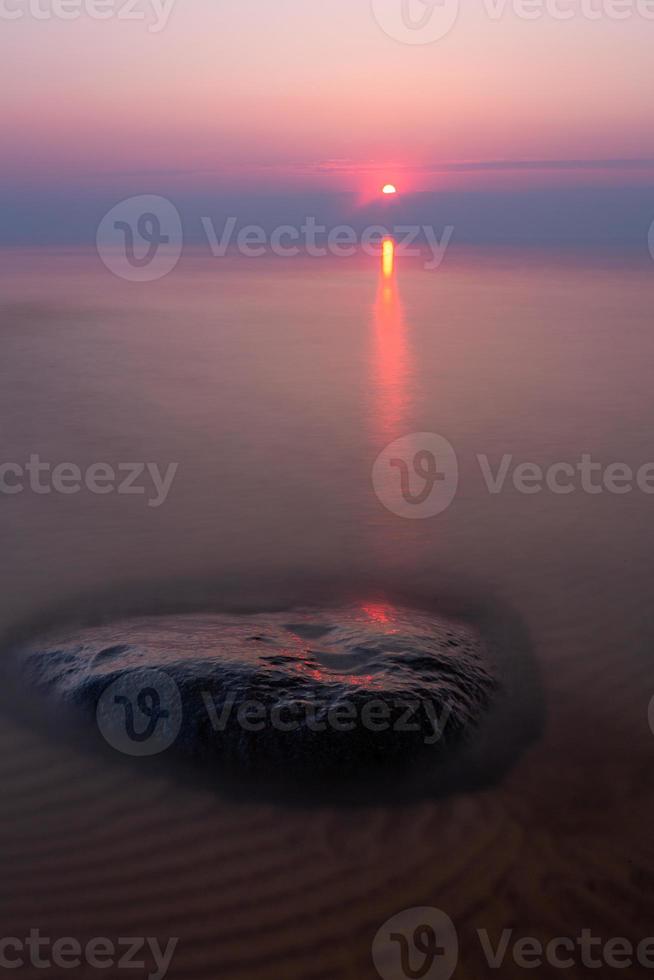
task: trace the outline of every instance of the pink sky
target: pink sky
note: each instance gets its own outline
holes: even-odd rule
[[[507,180],[506,172],[466,166],[497,161],[558,161],[551,180],[580,182],[651,180],[652,168],[610,164],[615,160],[654,160],[651,83],[654,23],[634,15],[626,20],[523,21],[508,11],[500,21],[489,21],[481,1],[467,0],[454,29],[443,39],[427,45],[404,45],[388,37],[376,23],[368,0],[177,0],[165,30],[151,34],[145,22],[109,20],[41,21],[28,17],[1,24],[0,103],[4,146],[0,169],[5,178],[36,179],[41,183],[100,179],[107,174],[143,172],[154,175],[178,170],[180,183],[219,181],[286,186],[299,182],[359,192],[390,178],[409,191]],[[540,171],[523,166],[511,179],[523,185],[543,179]],[[565,161],[606,161],[601,167],[566,169]],[[141,8],[151,19],[149,0],[141,0]]]

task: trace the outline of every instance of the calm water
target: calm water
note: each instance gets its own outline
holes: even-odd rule
[[[0,278],[3,356],[0,373],[3,460],[23,464],[33,452],[49,463],[73,462],[84,469],[96,462],[179,464],[173,486],[161,507],[148,507],[149,495],[39,495],[29,491],[2,499],[3,568],[0,607],[3,624],[84,592],[120,585],[239,575],[271,579],[279,573],[328,574],[346,581],[382,574],[400,584],[460,577],[506,597],[536,629],[574,630],[579,638],[601,644],[640,629],[649,597],[649,559],[654,531],[654,497],[643,494],[518,494],[509,477],[501,494],[489,494],[476,456],[483,453],[495,471],[506,453],[517,463],[577,462],[585,452],[604,465],[619,461],[637,467],[653,458],[651,382],[654,346],[650,315],[654,285],[652,267],[605,256],[583,260],[572,255],[452,252],[437,273],[399,262],[394,279],[384,280],[376,260],[185,259],[173,274],[156,284],[129,284],[108,274],[94,254],[4,253]],[[413,432],[436,432],[451,441],[461,467],[458,494],[447,511],[427,520],[407,520],[384,509],[370,482],[373,462],[389,441]]]
[[[297,261],[192,258],[159,284],[133,285],[111,277],[91,254],[3,254],[0,275],[2,461],[22,466],[35,453],[48,464],[179,464],[172,487],[160,507],[148,507],[152,494],[21,494],[0,496],[3,550],[0,577],[0,630],[38,622],[52,608],[86,616],[91,607],[112,615],[210,608],[229,601],[311,598],[374,604],[382,592],[416,603],[489,596],[528,628],[526,645],[504,642],[521,726],[500,724],[496,738],[509,764],[486,787],[417,805],[341,807],[331,798],[318,807],[243,803],[185,778],[157,777],[111,750],[95,755],[85,728],[78,745],[59,714],[48,720],[24,686],[0,685],[3,881],[7,895],[6,936],[25,936],[36,925],[47,935],[180,937],[170,977],[372,978],[371,943],[381,923],[405,908],[426,904],[447,910],[459,925],[492,930],[496,943],[507,925],[546,941],[587,928],[604,937],[628,935],[635,943],[651,933],[651,771],[654,743],[648,724],[654,618],[650,610],[654,496],[643,493],[519,493],[509,478],[501,493],[489,494],[476,457],[483,453],[494,473],[506,454],[516,463],[623,462],[635,469],[654,458],[652,267],[610,257],[452,252],[437,274],[403,262],[387,280],[374,260]],[[389,442],[412,433],[436,433],[453,445],[461,474],[450,508],[425,521],[399,516],[383,507],[372,486],[372,465]],[[473,939],[463,934],[464,974],[490,975]],[[538,715],[538,737],[522,752],[522,734]],[[531,686],[530,663],[536,664],[545,724]]]

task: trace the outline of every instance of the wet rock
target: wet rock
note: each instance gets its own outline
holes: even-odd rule
[[[220,613],[138,618],[46,636],[19,649],[18,662],[23,678],[50,700],[86,715],[110,745],[129,756],[163,755],[201,762],[209,770],[247,780],[308,783],[356,780],[376,774],[414,773],[428,783],[455,764],[461,749],[475,743],[479,729],[502,693],[502,679],[493,651],[476,625],[430,613],[384,604],[236,615]]]

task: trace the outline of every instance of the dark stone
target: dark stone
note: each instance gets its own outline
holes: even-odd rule
[[[477,773],[493,750],[484,731],[496,729],[505,741],[514,715],[504,688],[506,658],[476,624],[415,609],[381,604],[245,614],[216,613],[138,618],[55,633],[20,647],[17,654],[21,675],[49,700],[97,722],[109,744],[130,755],[154,755],[199,763],[213,775],[256,785],[359,785],[364,781],[410,782],[437,791],[464,776],[472,758]]]

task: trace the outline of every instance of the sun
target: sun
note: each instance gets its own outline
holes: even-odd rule
[[[382,193],[386,195],[393,195],[397,193],[397,189],[396,189],[395,185],[389,183],[384,185],[382,189]]]

